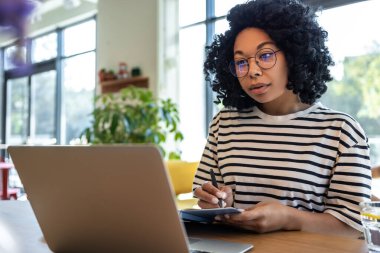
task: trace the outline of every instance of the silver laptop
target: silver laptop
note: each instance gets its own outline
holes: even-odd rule
[[[140,145],[105,145],[103,146],[10,146],[8,150],[25,188],[28,197],[49,248],[55,252],[160,252],[214,252],[229,253],[246,252],[254,246],[248,244],[242,244],[216,240],[196,239],[188,239],[178,214],[175,203],[174,196],[161,155],[156,146]]]

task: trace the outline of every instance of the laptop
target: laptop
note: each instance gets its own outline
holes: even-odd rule
[[[200,238],[187,238],[186,232],[177,211],[173,193],[162,157],[157,147],[149,145],[97,145],[95,146],[10,146],[8,150],[22,182],[47,244],[53,252],[140,252],[209,252],[232,253],[245,252],[251,249],[253,245],[236,243],[218,240],[208,240]]]

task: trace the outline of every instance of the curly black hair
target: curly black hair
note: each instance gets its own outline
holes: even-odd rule
[[[288,68],[288,80],[287,89],[298,95],[303,103],[312,104],[327,90],[326,82],[333,80],[327,67],[334,65],[328,49],[325,45],[328,33],[320,27],[317,21],[316,10],[296,0],[257,0],[234,6],[229,12],[227,16],[230,28],[223,34],[217,35],[211,45],[206,47],[207,56],[204,65],[204,71],[207,81],[211,83],[212,90],[217,93],[215,103],[222,102],[225,107],[234,107],[240,110],[258,105],[258,103],[246,94],[241,87],[237,78],[230,73],[228,66],[233,58],[233,50],[236,37],[244,29],[251,27],[259,28],[266,32],[279,48],[284,52]]]

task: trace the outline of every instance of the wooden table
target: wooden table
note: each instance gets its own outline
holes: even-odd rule
[[[332,235],[320,234],[297,231],[277,232],[262,234],[255,234],[251,232],[234,229],[221,225],[207,225],[191,223],[187,223],[186,226],[189,236],[198,237],[204,237],[238,242],[249,243],[254,245],[253,253],[270,253],[274,252],[285,253],[299,252],[306,253],[360,253],[368,252],[365,241],[361,239],[355,239],[347,237]]]
[[[275,252],[288,253],[296,252],[309,253],[361,253],[368,252],[364,240],[329,235],[301,232],[297,231],[293,232],[279,232],[264,234],[256,234],[248,232],[236,230],[229,227],[218,225],[208,225],[191,223],[187,223],[186,228],[190,236],[206,237],[231,241],[242,242],[254,244],[254,249],[249,252],[256,253],[271,253]],[[44,241],[42,233],[30,205],[28,201],[0,201],[0,252],[3,253],[42,253],[51,252]]]

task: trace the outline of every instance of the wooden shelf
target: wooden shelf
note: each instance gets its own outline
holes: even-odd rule
[[[101,92],[104,93],[117,92],[121,89],[132,85],[137,87],[144,88],[148,88],[149,86],[149,78],[147,77],[132,77],[130,78],[122,79],[106,81],[100,83],[101,88]]]

